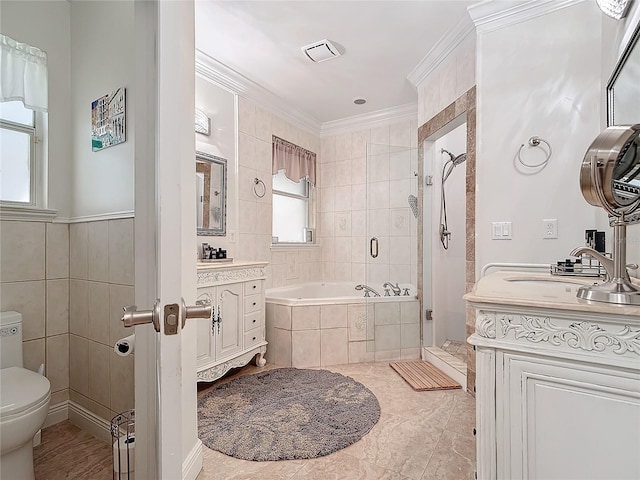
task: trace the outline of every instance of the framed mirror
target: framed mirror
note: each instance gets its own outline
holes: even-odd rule
[[[196,195],[197,217],[197,235],[216,236],[226,236],[226,197],[227,175],[227,160],[223,158],[196,151]]]
[[[636,27],[607,85],[607,126],[622,125],[631,125],[640,123],[640,70],[640,48],[639,44],[640,30],[640,22]]]

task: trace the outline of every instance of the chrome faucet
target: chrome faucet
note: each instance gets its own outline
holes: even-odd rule
[[[604,256],[604,255],[589,247],[576,247],[569,255],[576,257],[583,255],[587,255],[592,257],[599,261],[603,266],[606,272],[606,281],[611,280],[614,276],[614,263],[613,259]],[[625,268],[626,279],[629,280],[628,273]]]
[[[385,282],[383,285],[383,287],[389,287],[393,292],[394,296],[400,296],[401,292],[401,290],[397,283],[394,285],[389,282]]]
[[[370,297],[370,292],[374,294],[374,297],[380,297],[380,294],[372,288],[364,284],[359,284],[357,285],[356,285],[355,289],[359,291],[362,290],[365,292],[364,297]]]

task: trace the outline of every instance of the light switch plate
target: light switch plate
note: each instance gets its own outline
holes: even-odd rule
[[[508,221],[509,222],[492,222],[492,240],[512,240],[512,222]]]

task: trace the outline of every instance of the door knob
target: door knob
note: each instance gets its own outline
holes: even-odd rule
[[[184,328],[187,319],[194,318],[211,318],[213,313],[213,307],[211,303],[200,302],[196,302],[196,306],[187,306],[182,298],[182,328]]]
[[[159,323],[160,315],[160,301],[157,299],[152,310],[144,310],[138,311],[136,305],[128,306],[124,307],[124,312],[121,320],[125,327],[131,327],[137,325],[141,325],[149,323],[152,323],[156,332],[160,332],[160,327]]]

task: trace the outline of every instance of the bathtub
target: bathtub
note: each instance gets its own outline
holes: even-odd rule
[[[269,345],[267,361],[282,366],[302,368],[340,364],[420,358],[420,306],[415,294],[416,288],[410,285],[399,285],[402,289],[409,288],[410,296],[384,296],[384,290],[381,285],[370,285],[382,296],[365,298],[364,292],[355,290],[356,283],[344,282],[318,282],[266,289],[266,334]]]
[[[360,303],[366,301],[373,302],[416,301],[416,287],[409,284],[399,284],[402,294],[407,287],[410,295],[393,296],[393,291],[389,291],[389,296],[385,296],[385,288],[381,285],[368,285],[382,296],[376,298],[372,292],[367,299],[364,295],[364,291],[355,289],[357,283],[345,282],[316,282],[266,289],[266,301],[283,305],[315,305]]]

